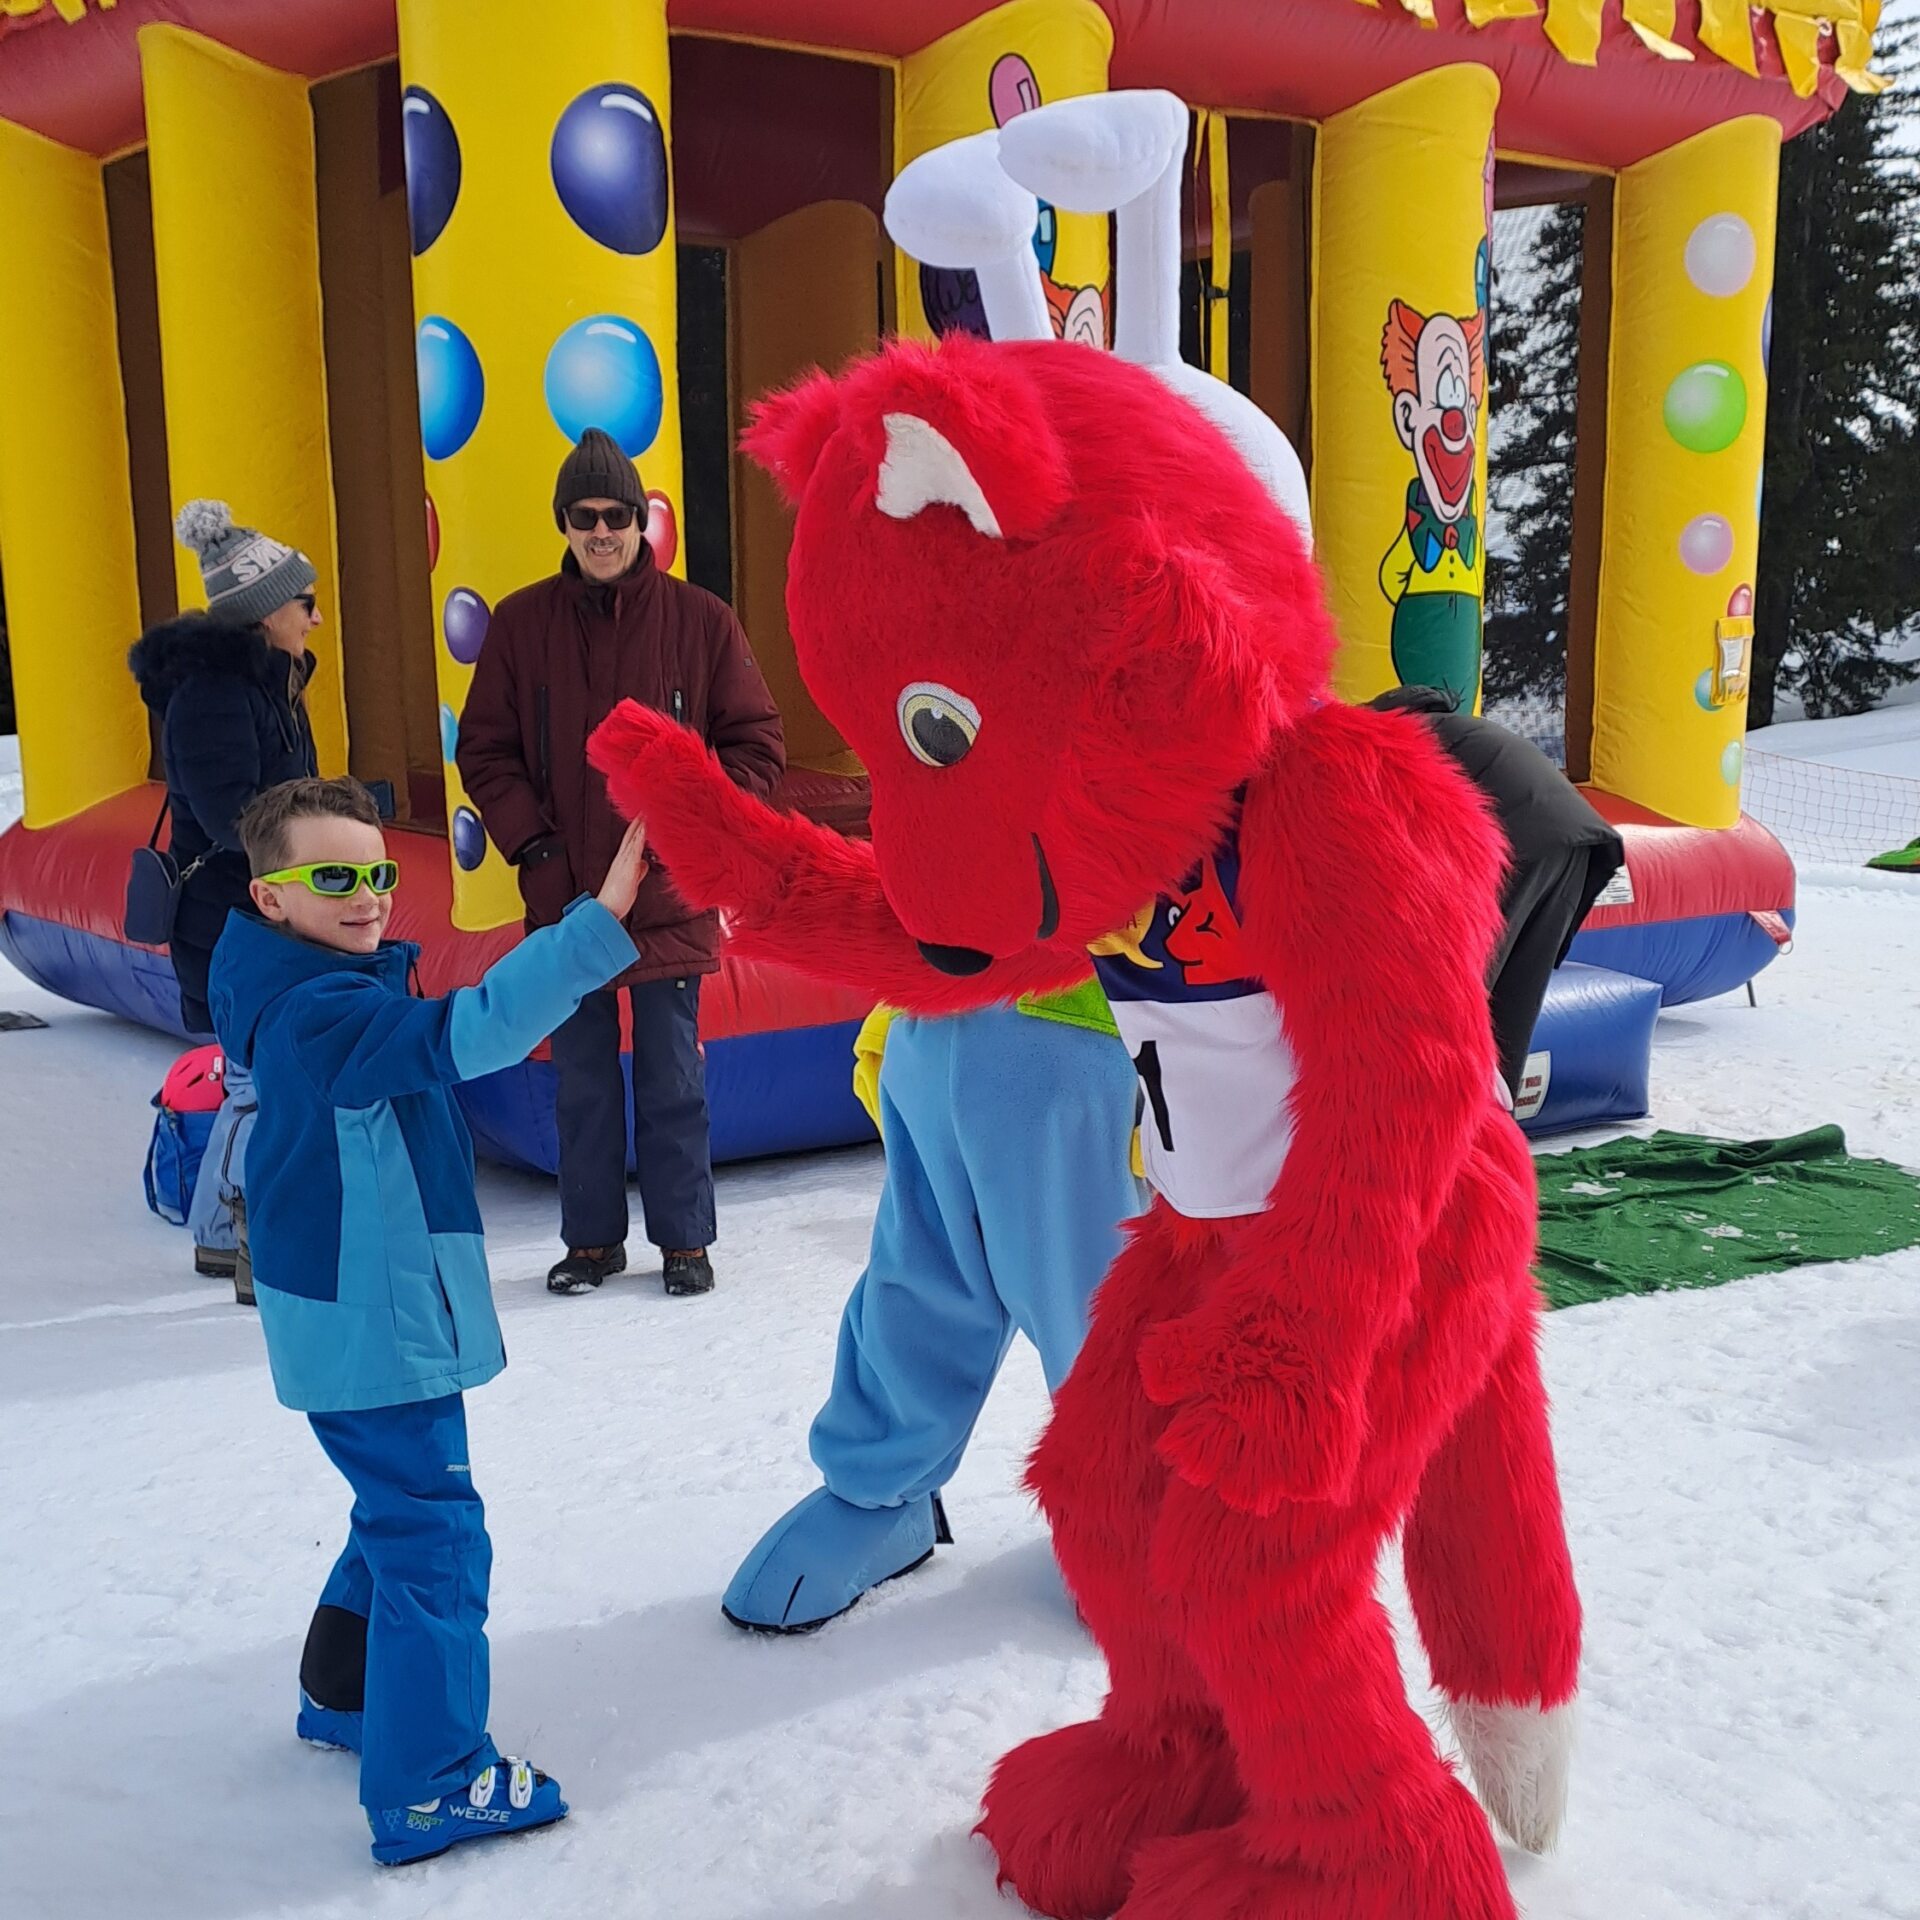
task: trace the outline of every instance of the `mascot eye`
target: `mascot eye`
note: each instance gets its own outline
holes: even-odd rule
[[[1450,370],[1438,381],[1436,397],[1442,408],[1464,409],[1467,402],[1467,392],[1466,383],[1456,371]]]
[[[906,744],[917,759],[930,766],[946,768],[957,764],[974,746],[981,725],[979,711],[970,700],[937,683],[913,683],[901,693],[898,704],[899,721]]]

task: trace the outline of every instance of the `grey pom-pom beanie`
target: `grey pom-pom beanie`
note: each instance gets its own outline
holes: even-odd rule
[[[253,529],[235,525],[226,502],[200,498],[181,507],[174,524],[177,538],[199,558],[210,616],[225,625],[252,625],[315,586],[317,575],[307,556]]]

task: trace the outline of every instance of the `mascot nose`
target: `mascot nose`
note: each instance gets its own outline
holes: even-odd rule
[[[1467,429],[1464,411],[1459,408],[1447,408],[1442,413],[1440,422],[1443,435],[1450,441],[1460,441],[1465,438]]]
[[[968,978],[984,972],[993,964],[993,956],[976,948],[925,941],[915,941],[922,957],[936,970],[951,977]],[[1059,898],[1044,848],[1036,834],[1032,839],[1036,862],[1041,904],[1037,938],[1042,941],[1051,940],[1058,931],[1060,919]]]
[[[917,945],[922,957],[937,971],[948,976],[963,978],[975,976],[985,971],[992,963],[992,956],[973,948],[920,941]]]

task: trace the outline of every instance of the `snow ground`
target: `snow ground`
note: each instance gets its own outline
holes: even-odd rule
[[[346,1494],[298,1418],[273,1404],[255,1319],[191,1273],[185,1237],[144,1212],[137,1173],[169,1042],[48,998],[0,966],[0,1005],[41,1012],[49,1030],[0,1036],[0,1748],[13,1760],[0,1812],[0,1911],[12,1920],[413,1920],[474,1912],[609,1920],[1011,1920],[970,1824],[990,1764],[1009,1744],[1095,1709],[1103,1671],[1062,1600],[1040,1525],[1014,1483],[1045,1406],[1037,1364],[1017,1350],[948,1499],[960,1542],[846,1620],[803,1642],[753,1641],[720,1620],[716,1596],[759,1530],[809,1485],[804,1433],[827,1377],[836,1312],[861,1259],[882,1168],[873,1149],[730,1171],[722,1177],[721,1290],[702,1301],[667,1301],[646,1274],[575,1301],[545,1295],[554,1206],[545,1184],[487,1169],[481,1190],[512,1367],[470,1402],[474,1461],[495,1537],[495,1733],[561,1776],[575,1813],[560,1830],[388,1876],[369,1865],[349,1760],[299,1747],[290,1731],[300,1636],[345,1524]],[[1508,1857],[1529,1920],[1915,1920],[1920,1914],[1920,1253],[1551,1316],[1545,1344],[1570,1521],[1590,1621],[1583,1737],[1567,1841],[1548,1861]],[[1761,979],[1758,1012],[1732,998],[1663,1019],[1655,1078],[1658,1124],[1743,1136],[1840,1121],[1854,1146],[1920,1166],[1920,889],[1819,886],[1806,891],[1797,949]]]

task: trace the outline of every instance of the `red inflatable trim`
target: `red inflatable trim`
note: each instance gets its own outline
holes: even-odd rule
[[[130,852],[150,834],[161,796],[157,786],[142,786],[52,828],[31,831],[19,826],[0,836],[0,912],[17,911],[119,942]],[[391,924],[392,937],[418,942],[422,990],[431,996],[474,981],[521,937],[517,926],[464,934],[451,926],[451,879],[445,841],[436,835],[395,830],[391,841],[405,873]],[[863,1019],[872,1005],[865,997],[809,981],[782,968],[723,960],[721,970],[702,989],[702,1037],[713,1039]]]
[[[1826,64],[1812,99],[1797,99],[1784,75],[1770,22],[1758,21],[1753,39],[1762,77],[1753,79],[1699,47],[1697,0],[1679,0],[1674,39],[1699,56],[1692,62],[1663,61],[1640,43],[1622,19],[1619,0],[1607,0],[1598,67],[1585,69],[1565,60],[1546,37],[1544,16],[1471,28],[1461,0],[1435,0],[1436,27],[1429,29],[1397,6],[1329,0],[1100,0],[1114,27],[1113,85],[1169,87],[1194,104],[1320,120],[1415,74],[1469,58],[1491,67],[1501,80],[1499,139],[1507,151],[1608,168],[1619,168],[1741,114],[1769,114],[1789,137],[1829,115],[1845,95],[1844,85]],[[260,61],[317,78],[389,59],[397,52],[394,0],[121,0],[66,27],[51,12],[16,22],[0,66],[0,116],[87,151],[109,155],[139,145],[144,136],[136,37],[142,24],[181,24]],[[989,9],[985,0],[673,0],[670,23],[676,32],[749,38],[820,50],[902,57]]]
[[[1734,913],[1779,915],[1795,906],[1795,873],[1792,861],[1777,839],[1755,820],[1743,815],[1733,828],[1709,829],[1684,826],[1599,789],[1586,788],[1588,799],[1622,833],[1634,897],[1631,905],[1595,906],[1584,925],[1590,930]]]

